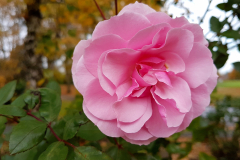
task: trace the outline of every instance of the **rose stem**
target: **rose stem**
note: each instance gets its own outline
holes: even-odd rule
[[[94,2],[100,13],[103,19],[106,20],[106,19],[102,11],[96,1],[97,0],[94,0]]]
[[[77,147],[72,144],[64,140],[60,139],[53,129],[52,130],[51,123],[52,122],[50,122],[47,127],[48,127],[54,136],[57,140],[63,142],[67,145],[75,149]],[[27,112],[27,116],[28,115],[36,119],[37,120],[42,122],[42,120],[34,115],[32,114],[30,113],[32,112]]]
[[[117,16],[118,12],[118,7],[117,0],[115,0],[115,13]]]

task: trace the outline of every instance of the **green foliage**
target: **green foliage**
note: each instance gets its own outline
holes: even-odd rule
[[[240,72],[240,62],[236,62],[234,63],[233,64],[235,69]]]
[[[0,105],[4,104],[5,103],[11,99],[15,91],[16,85],[16,81],[11,81],[13,82],[10,82],[0,89]]]
[[[2,115],[13,116],[17,116],[22,117],[26,116],[26,112],[22,109],[18,107],[10,105],[0,105],[0,114]]]
[[[25,151],[32,148],[43,140],[44,136],[47,126],[47,124],[43,122],[39,122],[39,121],[34,120],[32,121],[21,121],[18,125],[14,127],[13,131],[10,137],[9,151],[13,154]]]
[[[43,152],[38,159],[39,160],[65,160],[67,156],[68,150],[68,149],[64,144],[63,142],[55,142],[50,145],[49,146],[46,150],[46,151]]]
[[[29,109],[33,109],[35,107],[35,103],[36,105],[39,101],[39,93],[37,92],[35,93],[34,91],[33,93],[26,96],[24,100],[26,104],[27,104]],[[36,94],[38,95],[35,95]]]
[[[114,146],[110,148],[107,153],[108,153],[109,157],[110,156],[115,160],[131,160],[131,157],[126,150],[122,149],[117,148],[119,147]]]
[[[39,111],[41,116],[45,118],[48,122],[51,122],[57,118],[61,108],[61,99],[60,94],[50,89],[46,88],[41,88],[39,90],[41,94],[41,105]]]
[[[201,152],[199,155],[199,160],[216,160],[216,158],[212,156],[208,155],[205,153]]]
[[[91,122],[86,123],[85,125],[81,126],[79,130],[78,131],[77,136],[78,136],[86,140],[92,141],[96,141],[101,139],[105,137],[105,135],[99,130],[97,126],[96,126]]]
[[[45,87],[51,89],[55,91],[56,93],[61,94],[61,87],[60,86],[56,81],[52,80],[48,82]]]

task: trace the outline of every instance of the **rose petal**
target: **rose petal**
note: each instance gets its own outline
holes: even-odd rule
[[[125,133],[125,135],[128,139],[135,140],[147,140],[153,137],[154,136],[150,134],[148,130],[144,127],[142,129],[135,133]]]
[[[143,3],[138,3],[137,0],[134,4],[130,4],[124,7],[118,14],[118,16],[124,14],[126,12],[131,12],[138,13],[144,15],[151,13],[156,12],[156,11],[147,5]]]
[[[104,63],[103,61],[102,71],[105,76],[117,87],[118,86],[125,81],[130,78],[134,70],[136,62],[138,61],[140,54],[140,52],[130,49],[120,49],[116,50],[113,50],[109,52],[106,56]]]
[[[145,28],[151,26],[151,24],[147,18],[143,15],[136,13],[130,12],[132,13],[126,12],[121,15],[112,17],[108,20],[103,21],[98,23],[92,35],[92,39],[94,40],[99,37],[110,34],[113,34],[118,35],[124,39],[127,40],[131,39],[136,33]]]
[[[85,49],[84,58],[84,63],[89,72],[95,76],[96,78],[98,75],[97,69],[98,67],[98,61],[101,55],[106,51],[112,49],[116,49],[125,48],[127,44],[127,42],[120,37],[116,35],[106,35],[94,40],[93,40],[89,46]]]
[[[130,79],[123,83],[117,88],[116,93],[118,97],[119,102],[120,101],[124,98],[122,97],[127,97],[131,94],[134,89],[139,87],[139,86],[135,79],[133,78],[131,79]]]
[[[209,77],[210,77],[213,63],[211,56],[212,55],[209,49],[205,46],[199,43],[194,43],[193,49],[192,50],[189,56],[185,61],[185,71],[181,73],[177,74],[181,77],[188,83],[191,88],[195,88],[202,84],[206,82]],[[210,73],[209,71],[210,69]]]
[[[151,103],[150,101],[150,97],[136,98],[130,97],[126,97],[128,98],[124,98],[122,101],[114,103],[114,109],[117,116],[118,121],[125,122],[133,122],[140,118],[146,111],[147,107],[150,107]]]
[[[77,64],[75,66],[75,72],[73,72],[72,78],[73,76],[73,81],[74,85],[83,96],[85,96],[85,93],[87,89],[87,87],[91,81],[92,82],[95,79],[97,79],[90,73],[89,72],[85,67],[83,63],[83,57],[81,57]]]
[[[176,105],[180,112],[185,113],[189,111],[191,109],[192,105],[191,96],[191,92],[189,87],[187,83],[182,78],[169,74],[168,75],[171,81],[172,87],[167,85],[163,83],[157,83],[156,87],[155,85],[155,89],[154,93],[163,99],[173,99],[176,103]]]
[[[98,118],[104,120],[109,120],[116,119],[116,115],[113,109],[113,105],[117,100],[117,95],[111,96],[101,88],[101,87],[98,80],[96,80],[98,79],[94,80],[89,84],[84,97],[85,104],[90,113],[91,113]],[[106,116],[107,115],[109,116]]]
[[[159,82],[162,82],[169,86],[173,86],[171,85],[171,81],[169,77],[166,72],[158,72],[156,73],[155,74],[155,75]]]
[[[135,121],[130,123],[118,122],[119,128],[123,131],[127,133],[135,133],[139,131],[144,125],[147,120],[152,116],[152,107],[150,106],[148,106],[145,112],[142,117]]]

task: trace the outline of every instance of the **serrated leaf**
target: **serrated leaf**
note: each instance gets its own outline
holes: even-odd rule
[[[59,94],[52,90],[47,88],[42,88],[38,90],[41,92],[41,104],[39,110],[41,116],[45,118],[48,122],[51,122],[57,118],[59,113],[61,109],[61,99],[60,94]]]
[[[65,124],[63,135],[63,139],[66,140],[73,138],[76,134],[80,126],[80,124],[83,124],[87,122],[88,120],[84,115],[76,114],[72,116],[71,117],[70,119],[66,121],[66,126]]]
[[[0,105],[4,104],[5,103],[11,99],[14,94],[14,93],[16,86],[16,82],[18,81],[13,81],[8,83],[6,85],[0,89]]]
[[[226,38],[231,38],[236,39],[234,40],[240,39],[240,31],[232,30],[228,30],[220,34],[223,36],[228,37]]]
[[[38,160],[65,160],[67,156],[68,152],[68,146],[67,148],[63,142],[55,142],[53,143],[39,156]]]
[[[14,160],[36,160],[37,158],[37,152],[38,152],[37,148],[35,148],[28,150],[28,151],[17,154],[14,158]]]
[[[126,150],[122,149],[118,149],[118,147],[114,146],[110,148],[107,152],[107,154],[115,160],[131,160],[131,156],[128,154]]]
[[[218,33],[219,32],[220,32],[223,27],[223,25],[219,20],[219,19],[213,16],[212,16],[210,20],[210,26],[211,30]]]
[[[86,140],[93,141],[97,141],[105,137],[105,136],[98,128],[98,127],[91,122],[89,122],[85,124],[80,127],[78,131],[77,136],[78,136]]]
[[[237,62],[233,63],[235,69],[239,72],[240,72],[240,62]]]
[[[5,128],[5,123],[7,122],[7,118],[2,116],[0,116],[0,135],[4,132]]]
[[[60,86],[56,81],[52,80],[48,82],[46,86],[46,88],[48,88],[54,90],[56,93],[61,94],[61,87]]]
[[[0,114],[2,115],[13,116],[17,116],[22,117],[26,116],[26,111],[18,107],[10,105],[0,105]]]
[[[42,141],[44,137],[47,126],[47,124],[46,123],[35,120],[31,120],[33,121],[22,121],[16,126],[15,126],[11,135],[10,138],[9,150],[11,154],[19,153],[27,150],[30,149]]]
[[[35,103],[36,105],[39,101],[39,97],[34,95],[35,94],[30,94],[26,96],[24,100],[27,105],[28,103],[28,108],[31,109],[33,109],[35,107]]]
[[[106,154],[102,152],[97,150],[96,148],[89,146],[80,146],[82,147],[78,147],[73,151],[75,152],[71,152],[71,153],[68,157],[69,160],[114,160]]]

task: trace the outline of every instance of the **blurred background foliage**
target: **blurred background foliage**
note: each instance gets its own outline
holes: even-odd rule
[[[93,0],[0,0],[0,88],[10,81],[15,79],[18,80],[13,100],[27,89],[32,89],[48,85],[54,80],[60,84],[58,93],[61,92],[62,106],[55,129],[61,131],[61,120],[65,121],[66,117],[82,110],[82,97],[76,90],[72,84],[71,68],[72,62],[71,58],[75,47],[78,42],[83,39],[89,39],[94,28],[99,21],[103,20],[95,5]],[[76,140],[81,145],[89,145],[103,151],[109,155],[114,159],[135,160],[171,159],[212,160],[236,160],[240,158],[240,62],[234,62],[234,69],[230,72],[223,75],[219,74],[219,82],[215,90],[211,96],[211,104],[203,115],[195,119],[188,128],[187,130],[165,139],[159,139],[147,146],[137,146],[127,143],[121,139],[118,139],[118,143],[122,145],[122,150],[118,149],[116,143],[113,139],[105,137],[99,133],[92,140],[89,136],[79,134],[77,139],[71,139],[70,141]],[[209,42],[209,48],[212,53],[214,62],[218,69],[224,66],[229,57],[229,50],[236,47],[240,52],[240,0],[225,0],[215,7],[226,13],[225,18],[221,20],[217,17],[212,16],[209,21],[210,31],[205,35]],[[8,118],[7,126],[0,139],[1,155],[1,160],[20,159],[25,159],[21,157],[31,157],[28,152],[15,156],[9,156],[8,146],[9,136],[11,132],[11,126],[16,124],[13,120]],[[186,16],[193,14],[189,9],[183,6],[183,0],[141,0],[158,11],[163,11],[167,13],[169,4],[173,4],[186,11]],[[114,0],[97,0],[107,19],[115,15],[114,4]],[[125,5],[135,2],[135,0],[118,0],[118,9],[121,10]],[[199,18],[199,25],[203,22],[205,17],[209,10],[209,8],[200,8],[206,10],[206,14]],[[47,132],[46,139],[51,139],[49,134]],[[85,129],[87,129],[95,126],[88,125]],[[209,6],[213,1],[209,0]],[[213,35],[209,38],[209,34]]]

